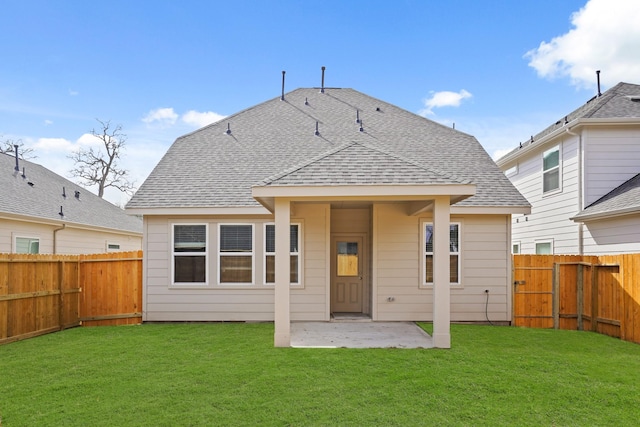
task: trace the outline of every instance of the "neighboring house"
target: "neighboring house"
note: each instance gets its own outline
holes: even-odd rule
[[[533,254],[596,254],[640,252],[640,85],[620,83],[594,98],[497,161],[498,165],[532,205],[531,214],[514,216],[512,236],[514,253]]]
[[[140,218],[128,215],[125,211],[102,199],[83,188],[39,165],[25,160],[18,160],[13,156],[0,153],[0,253],[80,254],[138,250],[142,249],[142,222]]]
[[[486,321],[507,322],[511,320],[510,214],[529,212],[529,204],[500,171],[475,138],[356,91],[337,88],[303,88],[287,93],[177,139],[126,207],[126,211],[144,216],[143,321],[275,321],[275,346],[288,346],[290,321],[329,321],[339,313],[350,313],[376,321],[434,320],[434,346],[449,347],[449,321]]]

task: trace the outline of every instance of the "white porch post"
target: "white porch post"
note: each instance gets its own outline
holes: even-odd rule
[[[436,348],[451,348],[450,325],[450,250],[449,245],[450,201],[448,196],[440,196],[435,198],[434,209],[434,234],[433,238],[434,246],[434,285],[433,308],[433,343]]]
[[[274,338],[274,346],[279,347],[290,347],[290,200],[277,198],[275,200],[275,289],[274,312],[274,325],[275,329]]]

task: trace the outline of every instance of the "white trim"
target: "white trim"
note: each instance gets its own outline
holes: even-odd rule
[[[251,286],[256,284],[255,277],[255,256],[256,252],[255,237],[255,223],[241,222],[228,223],[217,223],[217,282],[219,286]],[[226,252],[222,253],[220,249],[221,231],[222,226],[251,226],[251,236],[252,248],[250,256],[248,252]],[[222,282],[221,273],[222,273],[221,269],[222,265],[221,260],[222,256],[245,256],[243,257],[251,256],[251,282],[246,283],[242,282]]]
[[[538,239],[534,240],[534,248],[535,254],[538,254],[538,247],[537,249],[538,244],[547,244],[547,242],[550,246],[550,255],[554,255],[555,254],[554,249],[554,239]]]
[[[13,253],[32,254],[40,254],[40,245],[41,237],[38,235],[28,235],[16,233],[12,233],[12,242],[13,246],[12,251]],[[18,247],[17,240],[18,238],[29,240],[28,245],[28,252],[17,252],[17,245]],[[32,253],[31,248],[34,242],[38,242],[38,252]]]
[[[419,287],[426,289],[433,289],[433,282],[426,282],[426,267],[425,262],[427,254],[433,256],[435,252],[426,252],[426,226],[429,225],[434,226],[433,220],[423,219],[420,222],[420,243],[421,247],[420,264],[420,282]],[[462,240],[463,235],[462,230],[462,220],[451,220],[449,225],[458,225],[458,248],[457,252],[453,252],[449,251],[450,255],[458,255],[458,282],[449,282],[452,287],[460,288],[463,287],[462,274]]]
[[[132,215],[138,215],[151,216],[158,215],[162,216],[181,215],[196,215],[200,216],[207,215],[218,215],[222,216],[237,215],[271,215],[273,214],[262,206],[257,206],[253,207],[181,207],[159,208],[125,208],[125,213]]]
[[[210,277],[209,272],[209,223],[193,222],[170,222],[171,241],[170,264],[170,287],[181,287],[189,286],[201,288],[208,286]],[[175,226],[205,226],[205,252],[175,252]],[[175,256],[204,256],[205,260],[205,282],[175,282]]]
[[[521,245],[521,241],[513,241],[511,245],[511,254],[521,254],[521,250],[522,246]],[[518,252],[516,252],[513,250],[516,245],[518,248]]]
[[[542,193],[544,197],[557,194],[562,192],[563,188],[563,173],[562,162],[563,158],[562,153],[562,145],[560,142],[558,145],[551,147],[543,152],[541,157],[542,161]],[[545,191],[544,184],[545,174],[551,173],[555,171],[557,168],[558,174],[558,187]],[[558,165],[551,168],[547,170],[544,169],[544,159],[546,154],[551,153],[557,151],[558,153]]]
[[[298,257],[297,272],[298,282],[290,282],[290,287],[299,288],[303,287],[302,250],[302,224],[299,222],[291,222],[290,225],[294,225],[298,227],[298,245],[297,243],[298,252],[289,252],[290,256],[294,255]],[[274,256],[274,263],[275,261],[275,252],[267,252],[267,234],[266,229],[268,225],[273,225],[275,230],[275,222],[265,222],[263,225],[263,240],[262,244],[263,252],[262,256],[263,268],[263,284],[272,288],[276,282],[267,282],[266,274],[267,276],[266,260],[267,256]],[[274,249],[275,247],[275,240],[274,242]]]

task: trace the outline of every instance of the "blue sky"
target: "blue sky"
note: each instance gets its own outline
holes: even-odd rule
[[[0,52],[4,53],[0,73],[0,140],[19,140],[36,151],[34,161],[66,177],[73,164],[66,157],[71,151],[94,144],[87,132],[99,126],[95,118],[122,125],[128,139],[121,163],[140,185],[177,136],[281,94],[281,70],[286,70],[286,89],[320,86],[321,66],[326,66],[326,87],[350,87],[436,121],[474,135],[494,159],[584,103],[596,93],[596,70],[600,70],[603,91],[620,81],[640,84],[640,2],[625,0],[513,0],[275,1],[172,1],[0,0],[1,13]],[[106,199],[122,205],[127,199],[116,192],[107,192]]]

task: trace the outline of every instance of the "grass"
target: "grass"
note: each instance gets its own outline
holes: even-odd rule
[[[528,426],[612,426],[637,425],[640,415],[640,346],[593,333],[482,326],[452,325],[452,350],[364,349],[309,349],[273,348],[273,324],[214,323],[210,324],[151,324],[123,327],[79,328],[0,346],[0,426],[197,426],[214,425],[333,426],[392,425]]]

